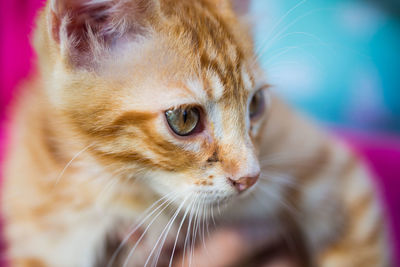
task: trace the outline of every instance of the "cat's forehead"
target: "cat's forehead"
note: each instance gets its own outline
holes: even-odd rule
[[[126,74],[123,79],[133,81],[129,88],[134,90],[133,94],[138,103],[145,103],[149,98],[155,101],[160,97],[160,102],[164,102],[171,106],[177,98],[185,102],[199,102],[203,105],[206,101],[235,100],[243,104],[259,82],[258,67],[254,64],[251,38],[244,30],[233,14],[228,11],[223,14],[212,5],[208,5],[205,1],[174,1],[173,6],[169,0],[161,1],[160,11],[164,19],[154,23],[153,28],[148,38],[133,44],[128,53],[124,53],[118,60],[113,60],[109,63],[105,64],[107,73]]]
[[[244,33],[233,13],[229,13],[229,10],[223,12],[215,6],[207,4],[207,1],[176,1],[174,6],[168,5],[169,1],[164,1],[165,5],[162,5],[162,11],[168,18],[168,22],[160,27],[159,31],[167,36],[171,47],[175,48],[178,54],[182,53],[185,61],[189,61],[193,70],[192,78],[188,86],[196,93],[200,95],[206,93],[209,99],[218,100],[225,97],[229,98],[235,95],[246,95],[255,85],[255,78],[252,69],[251,58],[252,60],[252,47],[251,38]],[[195,82],[196,77],[199,81]]]

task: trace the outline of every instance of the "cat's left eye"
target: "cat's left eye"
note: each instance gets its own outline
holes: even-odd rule
[[[180,108],[166,111],[165,114],[168,123],[173,132],[180,136],[186,136],[190,135],[194,133],[198,127],[200,120],[200,112],[198,108],[194,107],[188,107],[186,108]]]
[[[250,119],[253,120],[258,118],[264,112],[265,106],[265,100],[263,90],[260,90],[256,92],[252,98],[250,103],[249,108]]]

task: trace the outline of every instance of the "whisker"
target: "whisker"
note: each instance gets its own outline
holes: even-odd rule
[[[272,37],[265,45],[263,49],[259,55],[260,56],[268,49],[270,48],[271,44],[277,40],[279,38],[290,28],[298,22],[303,19],[317,12],[325,10],[332,10],[328,8],[317,8],[319,9],[314,9],[308,12],[303,15],[298,17],[295,19]],[[257,61],[259,58],[261,57],[257,57]]]
[[[65,166],[58,176],[57,175],[56,181],[54,186],[56,186],[59,182],[61,178],[69,167],[70,167],[74,160],[75,160],[83,153],[92,146],[95,144],[93,143],[92,143],[85,147],[74,155],[71,159]]]
[[[199,208],[202,200],[200,194],[200,198],[198,202],[196,207],[194,220],[193,222],[192,235],[190,249],[189,263],[189,267],[191,266],[193,257],[195,244],[197,233],[198,226],[198,222]]]
[[[309,166],[310,162],[316,156],[315,152],[306,152],[299,154],[301,153],[289,152],[282,152],[280,153],[276,153],[265,155],[258,160],[260,160],[260,164],[264,166],[268,165],[287,164],[297,164],[301,166]]]
[[[213,223],[214,227],[216,227],[216,223],[214,213],[214,209],[215,208],[211,207],[211,216]]]
[[[286,209],[290,212],[300,217],[302,216],[300,211],[299,211],[293,206],[289,203],[288,203],[277,194],[274,192],[273,192],[267,188],[265,188],[262,186],[257,187],[263,192],[269,196],[276,200]]]
[[[219,215],[221,215],[220,204],[220,200],[218,197],[217,206],[217,210],[218,208]]]
[[[311,59],[311,60],[314,64],[319,66],[322,70],[323,66],[323,65],[320,60],[316,58],[313,54],[308,51],[305,47],[310,46],[316,44],[308,43],[304,43],[304,44],[293,46],[288,46],[278,49],[272,53],[271,54],[269,58],[267,60],[263,61],[263,64],[267,69],[269,73],[273,70],[277,68],[278,66],[282,66],[285,61],[275,60],[277,59],[288,54],[293,51],[297,51],[302,53]],[[298,61],[286,61],[287,62],[292,64],[301,66],[302,64]]]
[[[284,224],[276,217],[274,216],[270,216],[270,220],[274,221],[273,222],[273,224],[276,229],[275,234],[276,232],[276,238],[281,237],[283,238],[285,242],[288,246],[291,252],[292,251],[296,251],[295,247],[296,245],[292,237],[287,231]],[[256,194],[254,196],[257,201],[262,205],[265,205],[263,201],[260,200]]]
[[[171,203],[180,197],[181,196],[177,196],[172,199],[170,199],[163,209],[158,212],[156,216],[152,219],[142,234],[136,242],[132,249],[130,251],[123,265],[123,267],[127,267],[127,265],[129,261],[135,250],[147,232],[156,219],[160,216],[163,211],[168,208]]]
[[[203,203],[203,208],[202,215],[203,215],[202,219],[201,223],[202,221],[201,232],[202,236],[201,238],[203,243],[204,249],[205,247],[205,222],[206,222],[208,218],[207,217],[207,211],[206,213],[208,206],[204,204],[206,203]],[[203,202],[205,202],[204,200]]]
[[[262,173],[260,177],[260,182],[267,182],[265,183],[272,182],[276,182],[284,186],[287,186],[293,189],[295,189],[301,191],[305,187],[297,181],[291,176],[287,174],[271,172],[266,172],[268,173]]]
[[[268,59],[264,61],[264,65],[267,65],[271,63],[275,59],[280,57],[281,56],[285,55],[291,51],[292,51],[299,48],[299,46],[288,46],[286,47],[285,47],[278,49],[272,53]]]
[[[256,50],[255,55],[258,55],[261,49],[261,53],[264,50],[265,42],[268,42],[267,41],[275,31],[288,16],[292,13],[298,8],[302,5],[308,1],[306,0],[302,0],[284,14],[272,27],[270,31],[261,43],[260,47]],[[253,60],[256,61],[260,59],[257,57]]]
[[[209,211],[210,207],[210,203],[207,203],[207,205],[203,205],[203,208],[204,218],[202,221],[203,225],[202,226],[202,240],[204,251],[205,249],[206,256],[210,256],[210,254],[205,242],[206,238],[206,233],[205,233],[207,230],[208,235],[207,237],[211,236],[210,235],[208,228],[209,216],[210,215]]]
[[[172,267],[172,263],[173,261],[174,255],[176,248],[179,236],[181,230],[187,215],[192,207],[192,205],[194,202],[192,201],[187,208],[184,214],[180,224],[178,228],[177,234],[175,240],[169,264],[169,267]]]
[[[277,39],[281,38],[283,34],[295,24],[306,17],[311,15],[317,12],[327,10],[332,10],[332,8],[319,8],[310,11],[301,16],[300,16],[295,19],[290,23],[283,28],[282,30],[277,33],[268,41],[263,45],[263,47],[259,53],[257,53],[255,58],[254,59],[254,63],[252,64],[256,64],[256,63],[271,46]]]
[[[106,184],[104,187],[99,193],[95,202],[97,203],[102,201],[105,197],[103,197],[105,194],[111,190],[111,188],[117,184],[118,184],[119,180],[119,176],[116,176],[108,182]]]
[[[148,257],[144,265],[144,267],[146,267],[152,255],[156,249],[160,241],[161,241],[161,245],[159,249],[159,252],[157,256],[157,260],[156,260],[155,264],[157,264],[159,255],[160,255],[161,251],[169,232],[173,224],[173,223],[179,214],[185,203],[189,197],[186,197],[182,202],[165,227],[161,233],[155,244]]]
[[[199,196],[197,195],[193,201],[193,205],[191,209],[189,219],[188,226],[185,239],[183,253],[182,267],[184,266],[186,258],[186,247],[189,241],[187,240],[190,238],[191,224],[193,217],[193,211],[194,207],[197,203],[197,200]]]
[[[128,233],[128,234],[123,240],[115,251],[110,259],[108,265],[107,263],[107,267],[112,267],[113,264],[118,254],[128,241],[131,236],[141,227],[143,223],[162,207],[164,205],[171,201],[168,196],[174,195],[172,194],[176,192],[170,192],[153,203],[150,207],[146,209],[138,219],[138,221],[140,221],[133,230]],[[158,205],[152,212],[148,214],[147,213],[151,211],[157,205]],[[161,202],[163,202],[159,205],[158,204]]]

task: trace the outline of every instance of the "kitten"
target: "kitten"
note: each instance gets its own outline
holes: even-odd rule
[[[255,58],[249,27],[242,22],[246,1],[208,0],[50,0],[39,16],[35,36],[35,47],[38,54],[39,73],[24,90],[15,106],[10,133],[11,142],[4,167],[4,187],[2,211],[8,248],[6,256],[12,266],[134,266],[154,265],[164,243],[174,247],[163,265],[169,265],[170,255],[178,249],[187,248],[201,231],[195,227],[214,217],[217,225],[229,221],[271,221],[282,227],[288,235],[298,228],[304,238],[303,247],[310,255],[311,263],[320,266],[387,266],[388,261],[382,212],[369,174],[356,156],[286,107],[279,99],[269,93],[268,84]],[[103,257],[108,246],[112,247],[110,257]]]

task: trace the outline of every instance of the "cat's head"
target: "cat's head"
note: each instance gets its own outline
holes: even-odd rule
[[[121,175],[143,181],[158,193],[175,195],[178,204],[199,198],[210,204],[226,201],[249,191],[256,182],[260,173],[257,148],[261,125],[265,119],[267,102],[266,87],[262,74],[255,61],[252,43],[248,29],[239,19],[239,11],[227,0],[52,0],[46,7],[41,26],[47,33],[36,40],[42,71],[48,80],[47,93],[55,108],[61,112],[71,124],[78,138],[91,146],[87,152],[93,155],[99,163]],[[245,5],[247,1],[238,1]]]

